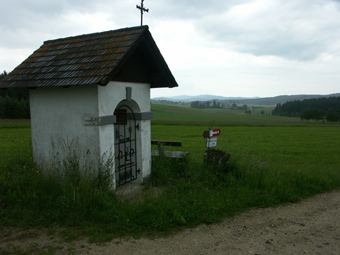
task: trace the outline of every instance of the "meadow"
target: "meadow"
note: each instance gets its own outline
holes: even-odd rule
[[[245,115],[242,111],[234,111],[223,109],[214,109],[198,110],[183,106],[151,105],[154,116],[152,123],[152,139],[175,141],[181,141],[183,146],[180,150],[190,151],[190,155],[183,161],[172,160],[165,158],[154,158],[151,180],[143,186],[145,190],[156,187],[164,191],[157,197],[146,196],[141,202],[120,201],[103,181],[95,183],[83,177],[73,175],[65,180],[52,179],[40,173],[44,170],[36,168],[32,162],[29,121],[25,120],[14,123],[9,120],[0,120],[0,227],[13,226],[28,228],[46,227],[51,228],[61,227],[65,229],[62,233],[65,239],[72,240],[82,236],[88,236],[90,241],[95,242],[109,241],[116,236],[132,236],[168,234],[186,227],[194,227],[201,224],[219,223],[223,218],[231,216],[253,207],[268,207],[286,203],[297,202],[304,198],[340,187],[340,145],[340,123],[306,122],[296,118],[289,118],[258,114]],[[210,127],[222,129],[216,148],[232,154],[228,164],[223,166],[204,163],[205,140],[201,134]],[[65,173],[71,170],[65,166]]]
[[[271,116],[270,114],[274,107],[256,107],[256,109],[252,111],[252,114],[245,114],[243,110],[217,109],[210,108],[208,109],[194,109],[187,105],[179,106],[181,105],[163,105],[155,104],[151,106],[154,118],[153,119],[153,124],[188,125],[210,125],[214,122],[214,125],[252,125],[286,125],[306,125],[297,118],[293,118],[276,116]],[[260,114],[261,110],[266,114]]]

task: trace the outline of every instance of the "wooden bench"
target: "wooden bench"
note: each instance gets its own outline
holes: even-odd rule
[[[183,143],[179,142],[169,141],[165,141],[151,140],[151,145],[157,145],[158,149],[159,150],[152,150],[151,153],[152,156],[159,156],[163,155],[167,157],[174,158],[178,158],[182,159],[188,156],[190,152],[180,151],[172,151],[164,150],[165,145],[166,146],[170,146],[181,147]]]

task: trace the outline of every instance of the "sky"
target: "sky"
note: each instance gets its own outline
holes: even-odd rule
[[[208,1],[198,0],[194,1],[182,0],[144,0],[144,7],[150,10],[143,15],[143,24],[148,26],[155,41],[177,82],[180,87],[176,88],[151,89],[151,97],[160,97],[186,95],[216,95],[228,97],[269,97],[281,95],[314,94],[331,94],[340,92],[340,0],[212,0]],[[43,44],[47,40],[136,26],[140,26],[140,12],[135,6],[142,4],[140,0],[0,0],[0,72],[5,71],[10,72]]]

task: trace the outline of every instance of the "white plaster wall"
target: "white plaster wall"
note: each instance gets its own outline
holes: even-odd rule
[[[84,126],[84,119],[98,116],[97,92],[97,86],[87,86],[89,87],[49,88],[38,88],[30,91],[31,124],[32,126],[32,141],[34,158],[37,163],[43,162],[47,164],[57,156],[60,159],[65,157],[70,151],[75,151],[80,158],[82,163],[89,162],[95,165],[98,161],[99,151],[98,141],[99,137],[98,126]]]
[[[141,139],[140,137],[141,142],[141,146],[143,153],[142,161],[141,165],[142,164],[141,168],[143,169],[142,174],[142,180],[143,182],[147,180],[150,177],[151,173],[151,120],[142,120],[140,123],[141,135]]]
[[[108,115],[112,115],[117,106],[122,100],[126,98],[126,87],[132,87],[132,99],[136,102],[139,107],[141,112],[150,112],[150,85],[146,83],[140,83],[118,82],[112,81],[106,86],[98,87],[99,109],[99,115],[102,116]]]
[[[140,83],[117,82],[113,81],[104,87],[98,87],[98,102],[99,116],[104,116],[113,115],[116,108],[126,97],[126,88],[131,86],[132,90],[131,97],[132,102],[123,102],[132,108],[134,112],[150,112],[150,84]],[[137,146],[140,153],[138,154],[138,162],[140,162],[139,168],[141,169],[141,174],[138,181],[142,182],[150,176],[151,170],[151,131],[150,120],[143,120],[139,122],[141,132],[138,141]],[[114,152],[114,134],[113,125],[100,126],[99,132],[100,146],[100,151],[102,155],[110,151]]]
[[[53,161],[56,157],[60,160],[66,157],[71,151],[75,151],[80,158],[82,163],[92,166],[93,169],[97,169],[99,159],[108,157],[114,155],[114,125],[110,124],[101,126],[95,125],[89,126],[85,125],[85,120],[106,116],[113,115],[116,108],[126,97],[126,87],[132,87],[131,101],[122,103],[129,105],[135,113],[144,112],[150,112],[150,84],[115,82],[111,82],[106,86],[102,87],[97,85],[84,87],[56,88],[38,88],[30,91],[31,122],[32,130],[32,139],[34,159],[39,164],[48,164]],[[139,167],[141,170],[141,174],[138,178],[141,183],[150,176],[151,170],[151,120],[142,120],[138,121],[141,131],[139,135],[137,144],[139,152],[138,157]],[[114,164],[111,169],[114,171]]]

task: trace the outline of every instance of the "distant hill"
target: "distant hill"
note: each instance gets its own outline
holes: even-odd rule
[[[152,100],[157,101],[161,101],[163,100],[177,102],[184,102],[189,103],[195,101],[208,101],[217,100],[221,101],[226,100],[238,100],[255,99],[259,97],[250,98],[240,97],[227,97],[212,95],[199,95],[195,96],[181,95],[182,96],[164,97],[158,97],[152,98]]]
[[[336,94],[324,95],[284,95],[273,97],[262,98],[254,99],[250,99],[238,100],[240,101],[237,103],[245,104],[267,105],[275,105],[279,103],[283,104],[289,101],[302,100],[306,99],[330,97],[333,96],[333,97],[340,96],[340,92]]]
[[[187,96],[188,95],[169,97],[160,97],[152,98],[153,101],[160,101],[164,100],[168,101],[189,103],[195,101],[210,101],[215,100],[221,103],[235,103],[244,104],[267,105],[275,105],[279,103],[283,104],[284,103],[289,101],[309,99],[313,98],[332,97],[340,96],[340,92],[335,94],[323,95],[306,95],[308,94],[300,95],[284,95],[273,97],[258,98],[230,97],[226,97],[213,95],[209,95]]]

